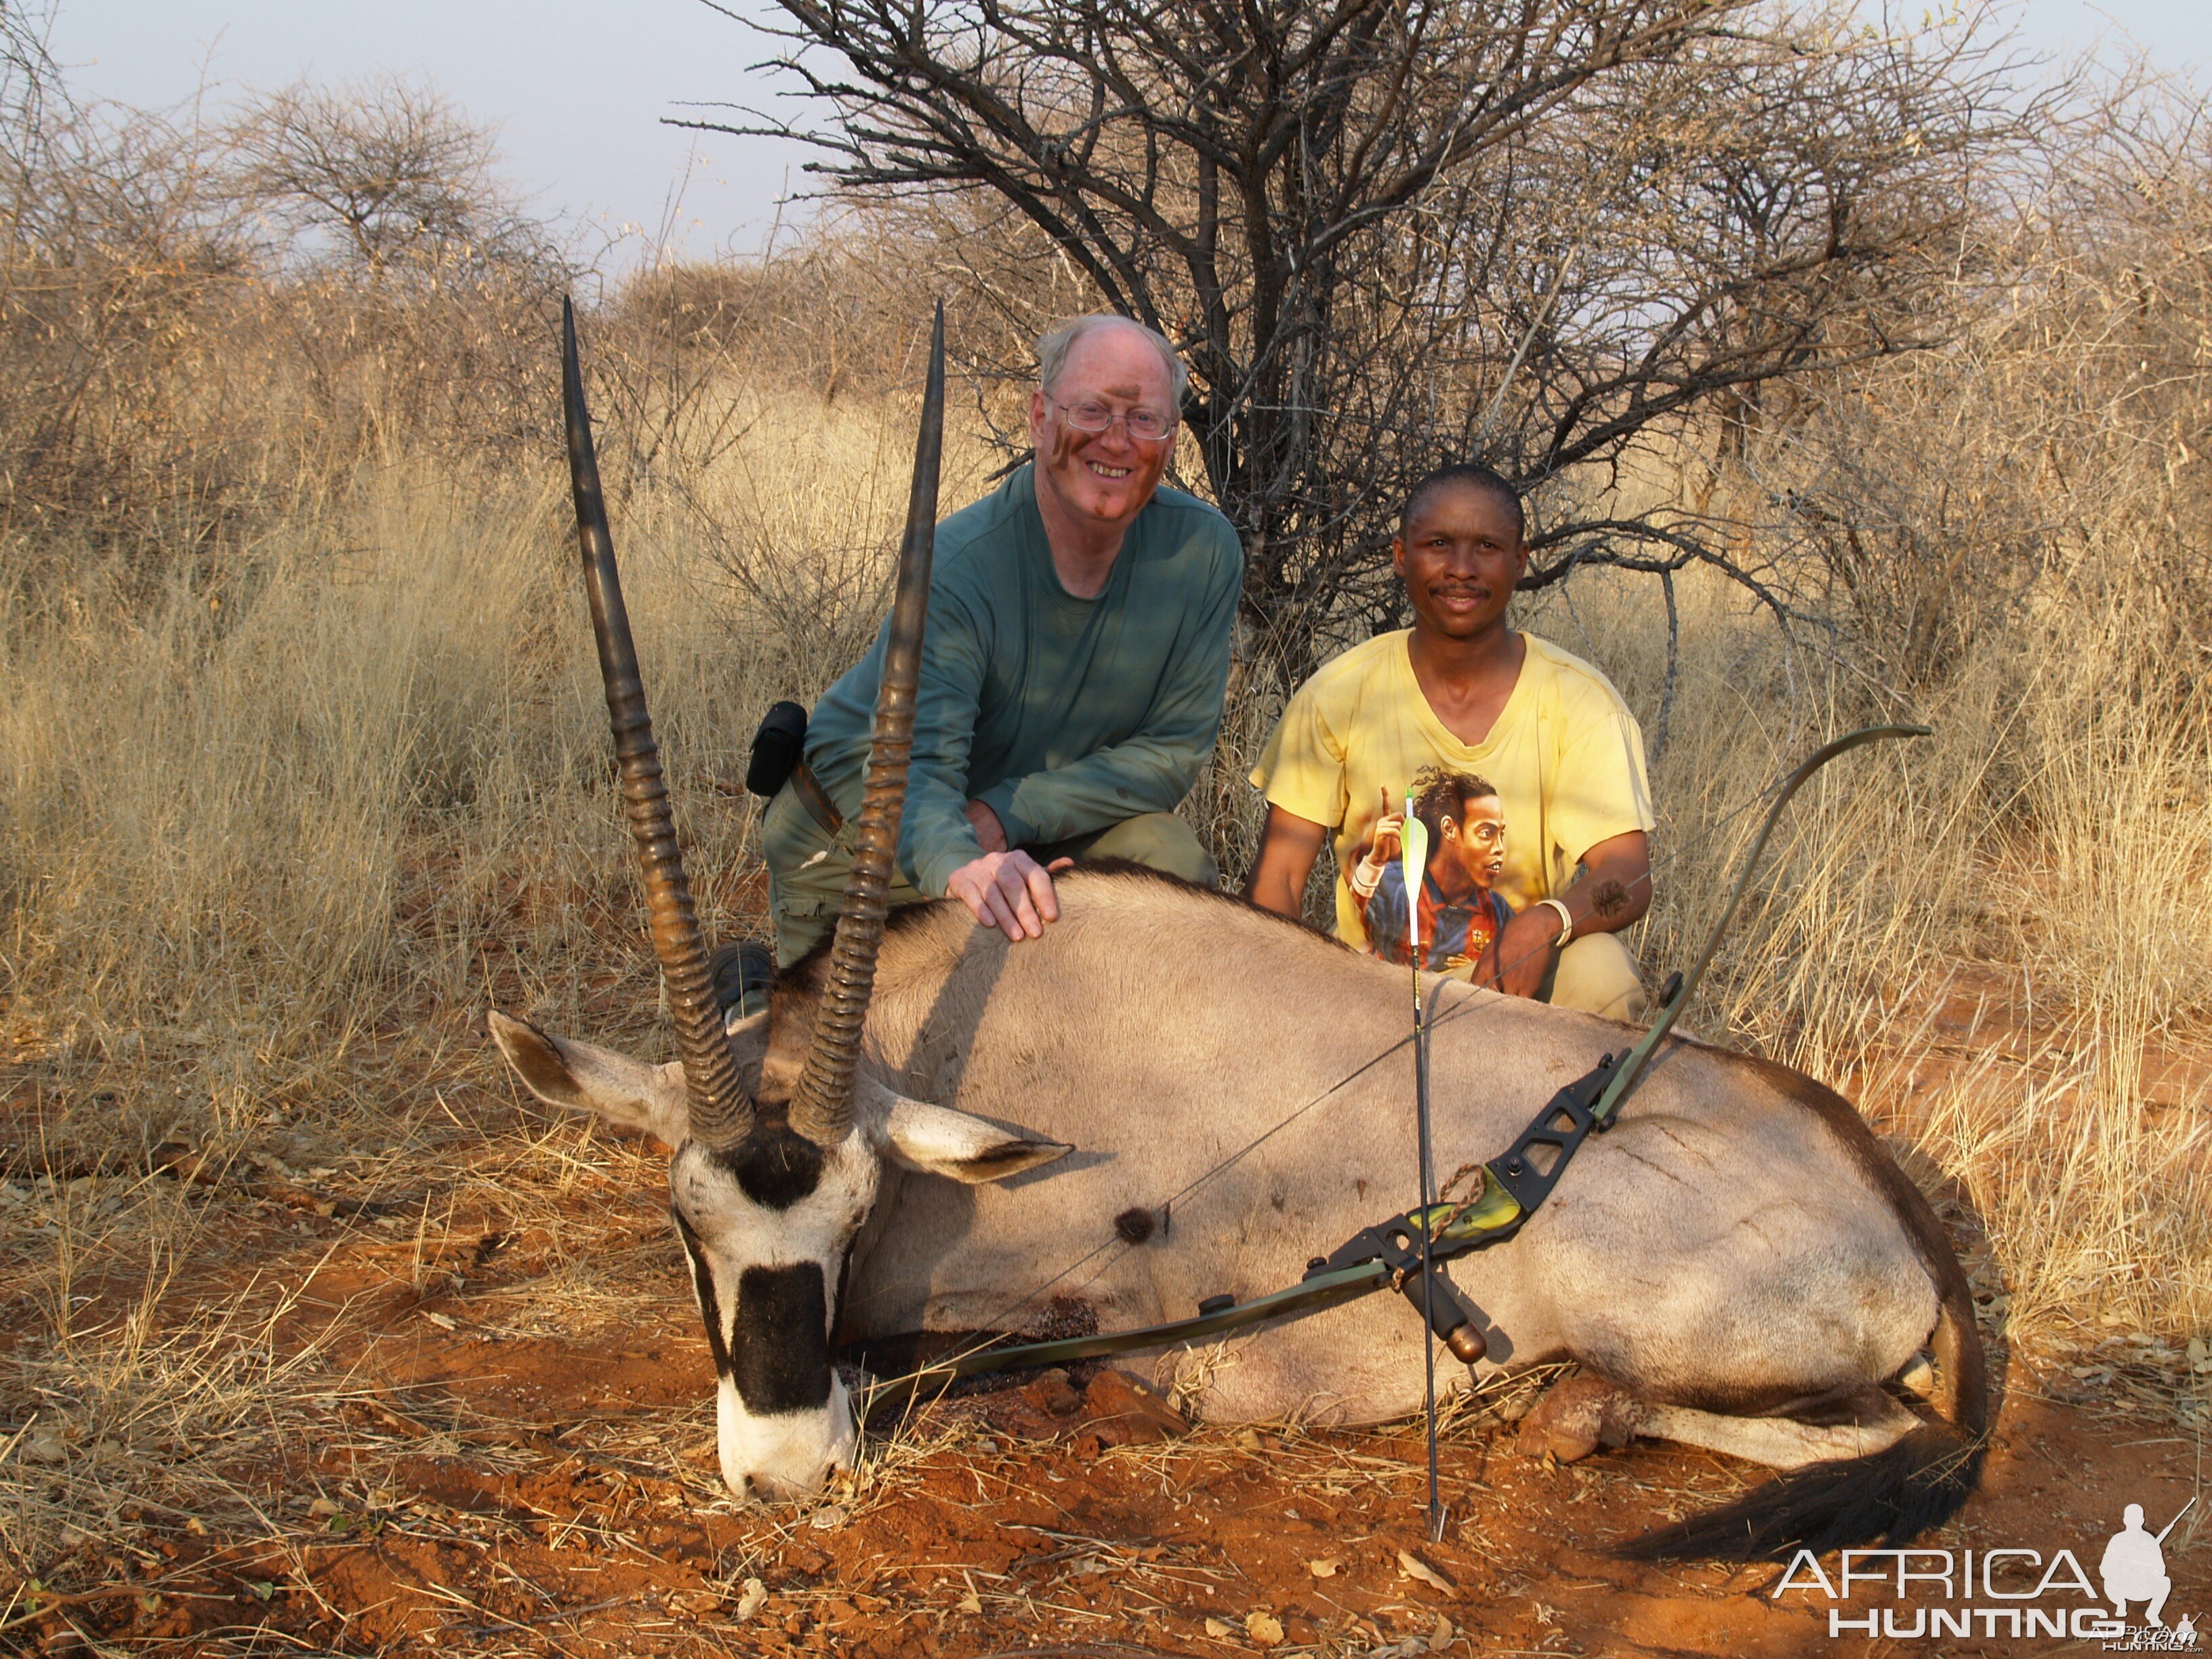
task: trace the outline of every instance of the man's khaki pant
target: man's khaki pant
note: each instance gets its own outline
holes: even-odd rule
[[[1573,1008],[1626,1022],[1640,1021],[1644,1016],[1648,1001],[1632,957],[1619,934],[1601,933],[1575,939],[1559,953],[1538,991],[1539,998],[1557,1006]]]
[[[833,837],[824,831],[787,784],[771,802],[763,818],[763,843],[770,878],[770,900],[779,967],[795,962],[833,929],[851,867],[853,826],[849,822]],[[1123,858],[1206,886],[1214,885],[1218,874],[1212,857],[1188,824],[1171,812],[1140,814],[1092,835],[1025,849],[1042,866],[1058,858]],[[895,869],[888,896],[892,907],[923,902],[923,896]]]

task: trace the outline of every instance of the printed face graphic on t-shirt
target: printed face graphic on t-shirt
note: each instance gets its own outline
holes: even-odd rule
[[[1376,819],[1352,877],[1352,888],[1359,902],[1370,953],[1384,960],[1407,965],[1413,958],[1413,919],[1417,917],[1421,965],[1435,972],[1463,969],[1478,964],[1514,910],[1494,890],[1506,856],[1506,826],[1500,797],[1482,778],[1432,767],[1420,769],[1393,807]],[[1409,918],[1404,856],[1405,800],[1410,793],[1415,814],[1429,830],[1427,856]]]
[[[1429,872],[1462,895],[1487,889],[1516,913],[1565,890],[1584,851],[1611,836],[1654,827],[1641,732],[1611,685],[1594,669],[1535,635],[1522,635],[1527,652],[1512,693],[1481,744],[1467,744],[1435,715],[1411,664],[1407,633],[1381,635],[1331,660],[1294,695],[1251,778],[1272,806],[1328,829],[1336,860],[1335,934],[1364,951],[1375,939],[1365,917],[1376,888],[1361,876],[1362,866],[1378,878],[1385,857],[1395,857],[1407,797],[1448,774],[1486,783],[1486,789],[1447,800],[1427,821],[1435,850],[1452,834],[1450,874],[1432,858]],[[1484,823],[1498,840],[1486,848]]]
[[[1485,890],[1492,889],[1503,870],[1505,854],[1505,827],[1502,803],[1493,793],[1463,802],[1462,816],[1444,819],[1440,845],[1429,861],[1434,869],[1441,854],[1455,861],[1471,885]]]

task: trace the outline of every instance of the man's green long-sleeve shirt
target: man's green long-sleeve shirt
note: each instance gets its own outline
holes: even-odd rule
[[[982,854],[964,809],[971,798],[990,805],[1013,845],[1045,845],[1099,830],[1140,813],[1172,810],[1190,788],[1218,738],[1241,576],[1241,549],[1232,527],[1217,510],[1186,493],[1162,487],[1131,524],[1103,592],[1091,600],[1072,597],[1059,581],[1036,501],[1032,466],[1022,466],[994,492],[938,525],[916,712],[915,738],[897,860],[916,890],[939,897],[953,872]],[[826,692],[809,721],[807,763],[849,821],[858,814],[889,622],[866,655]]]

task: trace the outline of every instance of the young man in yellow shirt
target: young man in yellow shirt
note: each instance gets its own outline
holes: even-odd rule
[[[1365,950],[1363,899],[1350,882],[1424,768],[1483,777],[1493,786],[1503,814],[1504,855],[1493,887],[1513,909],[1479,976],[1504,991],[1630,1021],[1642,1016],[1645,1000],[1632,959],[1618,934],[1645,914],[1651,896],[1648,835],[1654,823],[1639,726],[1601,672],[1547,641],[1509,628],[1504,613],[1528,561],[1522,503],[1509,484],[1489,469],[1466,463],[1432,472],[1409,494],[1392,548],[1416,618],[1412,629],[1379,635],[1325,664],[1294,696],[1251,778],[1270,806],[1247,895],[1257,903],[1294,918],[1324,839],[1333,836],[1337,862],[1336,934]]]

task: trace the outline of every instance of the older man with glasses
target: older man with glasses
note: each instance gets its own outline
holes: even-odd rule
[[[1073,857],[1122,856],[1205,884],[1217,875],[1205,846],[1173,810],[1205,765],[1218,732],[1241,574],[1241,549],[1232,527],[1213,507],[1159,483],[1171,453],[1188,372],[1164,337],[1125,317],[1094,314],[1060,325],[1038,341],[1039,377],[1028,414],[1035,455],[990,495],[939,524],[917,710],[915,748],[891,902],[950,894],[1012,942],[1037,938],[1059,916],[1051,873]],[[828,690],[807,726],[801,765],[769,805],[763,831],[779,962],[795,961],[832,926],[847,877],[884,647],[882,632],[868,654]]]

